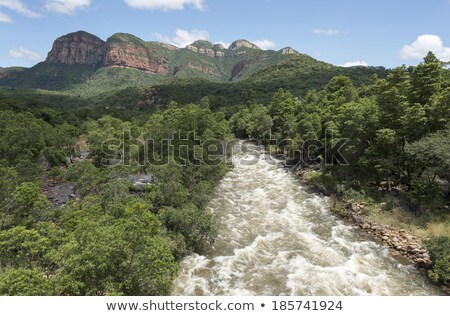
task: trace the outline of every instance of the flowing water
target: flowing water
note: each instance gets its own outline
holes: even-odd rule
[[[291,172],[287,172],[280,164],[268,161],[266,155],[262,153],[257,164],[242,163],[242,159],[249,160],[242,152],[234,155],[235,167],[222,181],[209,206],[219,220],[219,234],[213,249],[203,256],[195,254],[188,257],[181,263],[180,275],[175,282],[173,295],[295,295],[299,296],[312,295],[324,296],[333,295],[440,295],[440,290],[434,286],[412,266],[398,261],[390,256],[389,250],[359,233],[357,229],[350,226],[334,216],[329,210],[326,198],[309,192]]]

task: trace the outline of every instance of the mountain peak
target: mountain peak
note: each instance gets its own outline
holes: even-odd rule
[[[256,45],[247,40],[243,39],[242,39],[234,41],[231,45],[230,44],[229,50],[236,50],[242,48],[247,48],[256,49],[260,50],[260,48]]]
[[[144,41],[140,38],[134,35],[126,33],[115,33],[107,39],[107,43],[115,43],[130,44],[145,45],[145,41]]]
[[[84,31],[77,31],[60,37],[56,39],[51,50],[48,55],[45,63],[66,64],[83,64],[95,67],[102,64],[104,58],[104,54],[106,43],[96,36]]]
[[[200,49],[201,48],[205,48],[212,49],[214,48],[214,44],[212,42],[205,40],[197,40],[191,44],[189,45]]]
[[[284,55],[288,55],[291,54],[296,55],[300,54],[299,52],[291,47],[286,47],[278,51],[280,53]]]

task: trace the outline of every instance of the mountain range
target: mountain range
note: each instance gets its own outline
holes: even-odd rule
[[[234,41],[229,47],[203,40],[198,40],[183,48],[160,42],[147,42],[131,34],[118,33],[111,36],[105,41],[94,35],[83,31],[78,31],[60,37],[56,39],[45,61],[30,68],[14,67],[0,69],[0,86],[17,89],[36,89],[55,92],[86,99],[90,102],[104,106],[116,105],[112,100],[111,96],[131,89],[136,96],[132,102],[140,102],[144,100],[147,104],[169,100],[184,90],[194,96],[209,95],[215,90],[217,96],[225,83],[225,97],[233,98],[230,93],[235,94],[245,88],[267,91],[267,95],[280,87],[287,88],[299,94],[305,93],[309,89],[320,89],[335,75],[347,75],[353,79],[356,85],[367,83],[373,74],[384,76],[386,72],[384,68],[364,67],[343,68],[319,61],[290,47],[276,51],[260,49],[257,45],[243,39]],[[164,97],[153,98],[156,91],[161,91]],[[183,96],[179,102],[197,100]],[[148,94],[152,95],[152,100],[148,101]]]

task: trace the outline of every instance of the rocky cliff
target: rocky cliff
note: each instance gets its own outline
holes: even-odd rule
[[[127,34],[117,34],[108,39],[106,47],[106,55],[104,63],[104,66],[114,66],[132,68],[153,73],[164,74],[164,75],[168,73],[168,58],[165,57],[157,53],[154,49],[147,47],[145,42],[137,38]]]
[[[286,47],[278,51],[280,53],[284,55],[297,55],[300,53],[294,49],[290,47]]]
[[[80,32],[71,33],[56,39],[51,50],[48,55],[45,63],[58,64],[77,64],[88,65],[93,67],[102,66],[104,61],[106,49],[106,43],[98,37],[83,31],[78,31]]]
[[[128,42],[117,38],[122,39],[129,35],[118,34],[113,36],[106,42],[93,35],[83,31],[80,31],[62,36],[55,41],[51,50],[45,62],[51,64],[71,64],[88,65],[94,67],[101,67],[116,66],[133,68],[154,73],[167,74],[168,70],[167,64],[168,60],[163,56],[146,47],[145,42],[139,43]]]
[[[260,49],[258,46],[246,40],[238,40],[236,41],[235,41],[230,45],[229,50],[236,50],[242,48]]]
[[[149,73],[161,75],[161,79],[165,77],[194,78],[198,77],[227,81],[241,79],[255,72],[290,59],[297,52],[291,48],[286,48],[277,52],[260,49],[257,45],[243,39],[235,41],[226,49],[223,45],[204,40],[198,40],[183,48],[159,42],[147,42],[133,35],[124,33],[116,33],[105,41],[84,31],[79,31],[59,37],[54,43],[45,62],[49,67],[33,68],[34,77],[42,77],[41,69],[46,69],[50,72],[54,71],[56,65],[61,65],[61,72],[64,73],[65,65],[80,65],[92,67],[94,71],[106,67],[115,67],[135,69]],[[0,73],[0,79],[8,79],[4,71]]]

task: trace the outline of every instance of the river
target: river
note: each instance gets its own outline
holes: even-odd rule
[[[375,242],[355,228],[336,217],[329,209],[327,198],[309,191],[292,172],[288,172],[280,163],[273,163],[263,152],[256,163],[248,163],[251,156],[238,152],[234,156],[235,168],[223,179],[209,205],[219,220],[219,233],[213,249],[203,255],[194,254],[181,261],[180,274],[175,283],[173,295],[262,295],[266,296],[291,295],[299,296],[358,295],[440,295],[441,291],[411,265],[391,257],[388,249]]]

